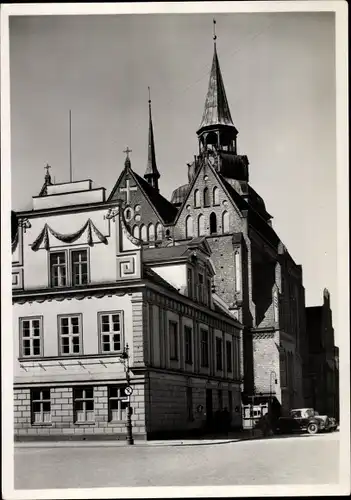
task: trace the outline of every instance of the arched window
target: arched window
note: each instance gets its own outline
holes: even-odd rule
[[[203,203],[204,207],[208,207],[210,204],[209,189],[206,187],[205,186],[203,193]]]
[[[155,228],[153,224],[149,224],[148,229],[148,240],[150,241],[155,240]]]
[[[144,225],[143,224],[140,228],[141,239],[144,241],[147,241],[147,227]]]
[[[189,214],[186,219],[186,238],[193,237],[193,220],[191,216]]]
[[[162,229],[162,225],[158,222],[156,225],[156,234],[157,240],[162,240],[163,236]]]
[[[205,233],[204,217],[201,213],[198,218],[198,236],[203,236]]]
[[[219,205],[219,189],[216,187],[214,187],[213,190],[213,205]]]
[[[235,265],[235,290],[236,292],[240,292],[241,290],[241,276],[242,272],[241,267],[241,257],[239,251],[235,251],[234,259]]]
[[[228,233],[229,231],[229,213],[226,211],[224,211],[222,215],[222,232],[224,233]]]
[[[132,233],[135,238],[140,239],[140,232],[138,224],[137,226],[136,224],[133,228],[133,229]]]
[[[217,232],[217,220],[216,215],[213,211],[210,215],[210,234],[218,233]]]
[[[200,193],[198,189],[196,189],[194,193],[194,204],[195,208],[197,208],[201,206],[200,199]]]

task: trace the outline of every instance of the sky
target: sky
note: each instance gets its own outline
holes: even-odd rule
[[[126,145],[132,149],[131,160],[133,169],[143,176],[147,161],[148,115],[148,85],[151,93],[157,164],[161,174],[160,187],[162,194],[169,199],[174,188],[187,182],[187,164],[198,151],[196,131],[201,121],[213,53],[212,14],[196,14],[73,16],[18,16],[10,18],[10,57],[12,209],[17,210],[32,209],[32,196],[38,194],[44,181],[45,165],[49,162],[55,183],[69,181],[69,110],[72,109],[72,159],[74,180],[92,178],[96,187],[104,186],[109,194],[124,165]],[[295,261],[302,265],[307,307],[322,304],[324,287],[330,291],[333,316],[337,316],[336,217],[336,118],[335,45],[334,14],[329,12],[294,13],[240,13],[216,15],[217,50],[233,122],[238,130],[238,153],[247,155],[250,163],[250,183],[265,201],[267,210],[273,215],[273,226]]]

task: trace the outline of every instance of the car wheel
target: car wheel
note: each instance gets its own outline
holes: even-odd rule
[[[315,423],[310,423],[307,428],[307,432],[310,434],[317,434],[318,432],[318,425]]]

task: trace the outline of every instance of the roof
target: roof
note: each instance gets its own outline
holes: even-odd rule
[[[151,281],[164,287],[174,292],[178,292],[178,290],[165,280],[157,273],[148,266],[144,264],[143,267],[143,276]]]
[[[171,203],[175,205],[181,205],[186,197],[189,191],[190,186],[189,184],[185,184],[175,189],[172,194],[171,199]]]
[[[205,102],[205,106],[200,126],[198,132],[203,128],[218,125],[230,126],[234,128],[224,86],[223,80],[219,64],[217,52],[215,43],[214,48],[214,52],[209,82],[208,90]]]
[[[157,189],[152,186],[144,179],[136,173],[137,172],[132,171],[140,186],[148,198],[150,202],[166,224],[172,223],[174,220],[178,212],[176,207],[159,193]]]
[[[171,245],[166,247],[161,247],[145,248],[143,251],[143,261],[147,263],[153,262],[162,261],[174,260],[182,258],[187,258],[189,249],[188,245]]]
[[[237,155],[233,153],[221,152],[221,150],[218,154],[221,159],[220,173],[225,177],[244,181],[248,181],[249,176],[248,171],[248,159],[246,155]]]

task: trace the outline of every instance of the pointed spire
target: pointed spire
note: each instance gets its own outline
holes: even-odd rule
[[[47,193],[47,186],[52,185],[51,174],[50,176],[49,169],[52,167],[48,164],[46,164],[46,166],[44,168],[46,171],[44,179],[44,183],[40,191],[39,196],[45,196]]]
[[[161,178],[157,168],[156,161],[155,149],[153,128],[151,108],[151,104],[150,87],[148,87],[149,94],[149,98],[148,102],[149,106],[149,124],[148,147],[148,157],[146,170],[144,176],[148,183],[152,185],[155,189],[159,190],[158,185],[158,179]]]
[[[234,127],[227,99],[220,67],[217,53],[216,42],[217,38],[215,28],[216,22],[214,18],[213,23],[214,52],[208,88],[202,120],[199,129],[198,133],[202,128],[219,125],[224,125]]]

